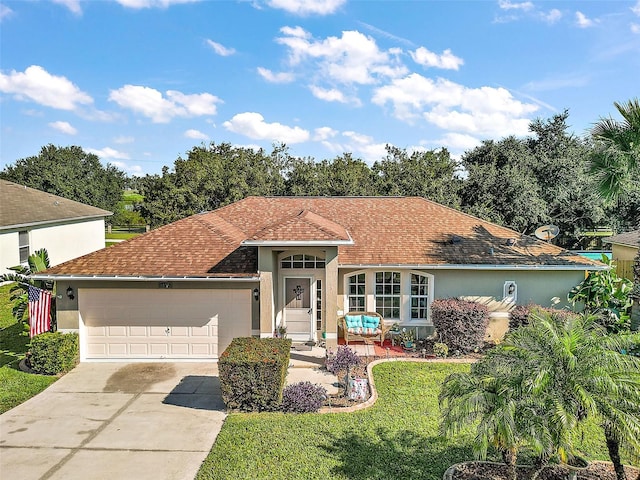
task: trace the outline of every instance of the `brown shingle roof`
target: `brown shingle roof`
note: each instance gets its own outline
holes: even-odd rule
[[[108,211],[51,194],[5,180],[0,179],[0,230],[12,229],[50,223],[57,223],[63,221],[104,217],[113,214]]]
[[[241,247],[242,242],[249,239],[292,240],[328,240],[351,238],[354,244],[338,246],[339,265],[387,265],[436,266],[457,265],[552,266],[593,267],[601,264],[547,243],[421,198],[413,197],[250,197],[215,211],[186,218],[125,242],[52,268],[47,273],[65,275],[180,276],[245,276],[257,273],[257,248]]]
[[[604,242],[611,243],[633,247],[640,247],[640,230],[632,231],[620,234],[604,239]]]

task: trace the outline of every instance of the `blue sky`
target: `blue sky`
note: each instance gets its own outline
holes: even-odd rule
[[[386,143],[410,150],[446,147],[456,156],[485,140],[527,135],[529,121],[569,110],[569,123],[576,134],[583,135],[602,116],[615,115],[614,103],[640,96],[640,1],[417,1],[281,0],[229,1],[156,0],[59,0],[1,1],[0,11],[0,168],[38,152],[44,144],[78,145],[131,174],[158,173],[194,146],[211,141],[249,147],[262,147],[270,153],[274,142],[284,142],[294,156],[331,159],[346,152],[371,163],[384,157]]]

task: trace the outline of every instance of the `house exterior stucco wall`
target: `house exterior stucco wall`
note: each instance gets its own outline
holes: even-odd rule
[[[8,232],[0,233],[0,274],[11,273],[8,269],[19,264],[20,263],[19,254],[19,236],[18,231],[12,231]]]
[[[52,267],[71,259],[87,254],[105,247],[105,229],[104,218],[95,220],[30,229],[30,252],[46,247]]]
[[[20,264],[19,249],[19,231],[29,231],[29,254],[45,247],[48,253],[51,266],[55,266],[67,261],[95,251],[105,247],[105,235],[104,218],[90,220],[35,226],[27,226],[9,230],[0,234],[0,273],[8,273],[7,269]]]
[[[622,245],[616,244],[612,244],[612,260],[618,260],[627,261],[634,260],[638,252],[638,248],[635,248],[631,246]]]

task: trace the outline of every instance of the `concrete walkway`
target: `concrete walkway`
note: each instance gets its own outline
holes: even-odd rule
[[[0,416],[0,478],[28,480],[188,480],[193,479],[214,442],[226,417],[219,384],[217,362],[186,363],[82,363],[43,392]],[[306,380],[323,385],[331,393],[335,393],[337,378],[320,369],[324,362],[324,348],[300,351],[292,350],[287,385]]]

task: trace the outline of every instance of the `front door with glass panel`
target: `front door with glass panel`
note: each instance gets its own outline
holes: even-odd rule
[[[311,278],[307,277],[285,277],[284,282],[284,318],[287,329],[287,337],[295,341],[301,341],[306,342],[314,339],[313,332],[313,320],[312,285]]]

